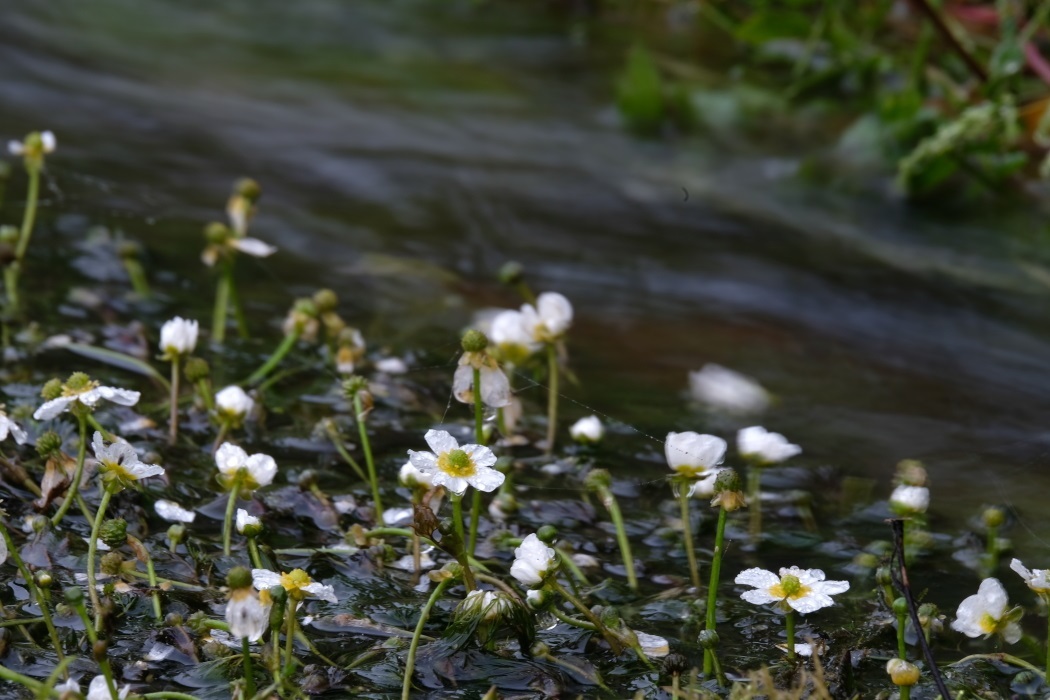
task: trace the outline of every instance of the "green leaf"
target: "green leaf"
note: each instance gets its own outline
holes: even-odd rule
[[[622,115],[632,130],[644,133],[652,133],[658,130],[664,121],[665,109],[662,81],[652,57],[644,46],[635,45],[630,51],[625,69],[619,81],[617,92],[618,104]]]
[[[112,366],[146,376],[158,383],[166,389],[170,390],[170,382],[153,367],[149,364],[135,357],[115,351],[91,345],[76,343],[69,343],[65,348],[81,356]]]
[[[752,15],[736,29],[736,36],[739,40],[755,44],[762,44],[775,39],[805,39],[812,30],[812,20],[804,13],[796,11],[768,9]]]

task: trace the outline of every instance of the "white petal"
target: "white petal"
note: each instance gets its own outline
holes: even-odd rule
[[[847,581],[822,581],[811,586],[812,589],[824,595],[836,595],[849,591],[850,585]]]
[[[253,584],[256,589],[261,590],[267,590],[276,586],[282,585],[280,575],[268,569],[252,569]]]
[[[246,467],[248,459],[247,453],[240,447],[231,443],[223,443],[216,452],[215,457],[216,464],[220,472],[231,476],[237,473],[239,469]]]
[[[253,480],[261,487],[271,484],[276,474],[277,468],[276,462],[271,456],[259,453],[251,455],[247,460],[246,467]]]
[[[235,526],[238,533],[243,534],[246,527],[250,525],[256,526],[261,524],[260,518],[250,515],[245,509],[238,509],[236,513],[235,522]]]
[[[1013,558],[1010,564],[1010,569],[1014,571],[1027,581],[1033,578],[1032,572],[1027,568],[1023,564],[1018,558]]]
[[[433,473],[438,470],[437,463],[437,456],[430,452],[408,450],[410,464],[429,477],[432,477]]]
[[[506,406],[510,403],[511,395],[509,380],[501,369],[483,366],[480,370],[481,382],[481,397],[484,404],[493,408],[500,408]]]
[[[480,491],[487,492],[494,491],[502,485],[505,479],[505,475],[497,470],[486,467],[478,467],[476,473],[467,480],[472,486]]]
[[[33,418],[40,421],[49,420],[54,418],[66,411],[71,403],[76,400],[76,397],[71,397],[63,396],[46,402],[37,409],[33,414]]]
[[[55,151],[57,143],[54,133],[48,130],[41,132],[40,137],[42,148],[45,153],[50,153]]]
[[[497,459],[492,451],[487,447],[481,445],[471,444],[467,444],[462,447],[463,451],[470,457],[476,467],[490,467],[496,463]]]
[[[337,603],[338,600],[334,592],[334,587],[325,585],[318,582],[313,582],[301,589],[316,597],[331,603]]]
[[[168,521],[191,523],[195,520],[196,512],[185,509],[179,504],[173,501],[162,499],[155,502],[155,509],[159,516]]]
[[[742,599],[753,604],[762,605],[777,602],[782,599],[771,596],[766,589],[752,589],[741,594]]]
[[[665,638],[655,635],[635,631],[635,635],[642,650],[645,655],[651,658],[660,658],[669,655],[670,651],[669,643]]]
[[[24,143],[14,140],[10,140],[8,143],[8,150],[11,155],[18,156],[24,155],[25,151]]]
[[[231,242],[234,247],[242,252],[255,257],[267,257],[277,252],[277,248],[257,239],[251,238],[233,238]]]
[[[695,399],[714,408],[734,413],[756,413],[765,410],[771,402],[770,394],[759,384],[749,377],[716,364],[707,364],[699,371],[690,373],[689,377],[690,391]]]
[[[747,585],[759,588],[767,589],[780,583],[780,577],[772,572],[758,568],[750,568],[739,573],[734,580],[734,583],[741,585]]]
[[[986,578],[981,583],[978,591],[978,595],[985,610],[996,619],[1001,618],[1007,607],[1008,603],[1007,593],[1001,583],[996,578]]]
[[[140,399],[141,394],[137,391],[128,390],[116,387],[100,386],[88,393],[96,392],[102,398],[122,406],[133,406],[137,404]]]
[[[449,475],[439,469],[432,474],[433,482],[435,486],[443,486],[452,493],[457,494],[464,494],[470,483],[465,479]]]
[[[827,595],[814,590],[804,596],[797,598],[788,598],[786,601],[790,607],[802,614],[806,614],[834,604],[834,600]]]
[[[552,292],[546,292],[539,295],[536,306],[538,315],[551,336],[555,337],[563,334],[571,325],[573,318],[573,308],[568,299],[560,293]]]
[[[458,441],[446,431],[435,430],[431,429],[424,436],[427,443],[436,455],[441,455],[459,448]]]
[[[1002,631],[1003,639],[1009,644],[1017,643],[1022,638],[1022,631],[1020,627],[1017,623],[1008,623]]]
[[[459,365],[455,371],[453,379],[452,388],[453,394],[457,400],[463,403],[473,403],[474,398],[473,393],[473,368],[468,365]]]
[[[143,479],[164,474],[166,469],[158,465],[147,464],[139,462],[126,467],[126,469],[131,476],[137,480]]]

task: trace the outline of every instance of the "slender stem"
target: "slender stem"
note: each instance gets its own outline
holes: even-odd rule
[[[25,581],[28,588],[36,600],[41,611],[41,619],[46,625],[59,662],[63,662],[64,656],[60,639],[51,617],[47,599],[44,593],[36,583],[31,573],[21,557],[6,525],[0,520],[0,532],[6,545],[8,553]],[[22,623],[29,622],[23,620]]]
[[[112,494],[108,488],[104,488],[102,496],[95,517],[90,536],[86,574],[89,593],[95,618],[94,625],[96,631],[100,631],[102,623],[102,611],[96,587],[95,570],[95,558],[99,534],[102,522]]]
[[[464,528],[462,506],[462,494],[452,494],[450,496],[453,506],[453,524],[459,544],[459,550],[457,554],[457,558],[463,570],[464,584],[468,592],[475,590],[476,586],[474,576],[471,567],[471,556],[466,549],[466,541],[464,535]]]
[[[326,427],[326,432],[337,451],[344,460],[351,466],[362,481],[370,481],[361,466],[350,454],[346,448],[338,431],[332,423],[328,423]]]
[[[9,682],[17,683],[36,693],[46,686],[41,682],[11,670],[0,664],[0,679]]]
[[[38,202],[39,192],[40,166],[27,168],[29,178],[26,207],[15,255],[17,260],[22,261],[26,254],[34,226]]]
[[[476,548],[481,509],[481,491],[475,488],[472,495],[471,508],[471,515],[469,531],[469,540],[467,550],[470,555],[473,556]]]
[[[231,279],[229,293],[230,304],[233,308],[238,334],[242,339],[246,339],[250,337],[248,329],[246,317],[235,284],[232,280],[232,274]]]
[[[999,559],[998,536],[998,526],[987,526],[987,533],[986,554],[987,564],[987,570],[986,575],[991,576],[995,571],[998,565]]]
[[[898,657],[902,660],[907,660],[906,653],[906,647],[905,630],[907,618],[907,612],[906,610],[897,615],[897,629]]]
[[[15,627],[43,622],[45,621],[45,617],[41,616],[40,617],[11,619],[0,621],[0,628]]]
[[[938,12],[928,0],[912,0],[912,4],[925,14],[943,39],[962,60],[982,84],[988,81],[988,74],[984,67],[963,45],[948,26]]]
[[[761,538],[762,522],[761,499],[761,468],[756,465],[752,465],[749,470],[748,475],[748,502],[750,514],[749,519],[749,529],[752,540],[757,542]]]
[[[220,344],[224,343],[225,339],[230,293],[233,282],[232,277],[232,261],[223,261],[216,291],[215,304],[213,314],[212,339],[215,343]]]
[[[249,557],[254,567],[260,569],[267,568],[263,566],[261,557],[254,537],[247,537],[248,543]]]
[[[73,604],[76,611],[83,623],[89,640],[93,647],[99,641],[98,634],[89,617],[82,598],[78,597],[77,601]],[[111,666],[109,662],[108,656],[103,656],[98,662],[99,666],[103,673],[106,679],[108,689],[112,698],[117,698],[118,696]]]
[[[207,378],[200,378],[196,384],[197,392],[204,404],[206,409],[210,412],[215,410],[212,385]]]
[[[287,675],[291,673],[296,625],[296,601],[290,595],[286,603],[286,635],[284,671]]]
[[[231,544],[234,513],[242,479],[239,471],[230,485],[230,490],[225,514],[223,530],[223,535],[224,555],[228,557],[231,553]]]
[[[123,257],[123,263],[135,293],[142,299],[146,299],[151,296],[151,292],[144,269],[139,260],[129,257]]]
[[[483,404],[481,398],[481,376],[480,369],[475,367],[473,371],[473,397],[475,428],[475,442],[480,445],[485,445],[483,427]],[[481,491],[476,489],[472,496],[471,516],[468,549],[469,554],[473,557],[476,547],[481,508]]]
[[[294,347],[301,334],[301,329],[297,327],[285,335],[280,344],[271,355],[245,382],[251,386],[257,384],[267,377],[288,354]]]
[[[146,700],[200,700],[195,696],[175,691],[158,691],[143,694],[141,697],[146,698]],[[250,695],[246,697],[252,697]]]
[[[376,512],[376,523],[380,526],[384,526],[383,508],[381,502],[377,474],[367,429],[361,396],[358,392],[354,397],[353,401],[355,412],[355,419],[358,426],[362,450],[364,454]]]
[[[674,673],[672,676],[672,687],[671,696],[672,700],[679,700],[680,696],[680,674]]]
[[[717,623],[716,616],[716,606],[721,564],[724,552],[724,536],[727,518],[727,511],[720,507],[717,525],[715,546],[712,559],[710,578],[707,599],[705,630],[714,631]],[[704,670],[705,676],[709,677],[713,670],[716,659],[716,652],[714,648],[705,649]]]
[[[546,451],[547,455],[553,454],[557,429],[557,421],[559,390],[559,373],[556,343],[549,343],[547,347],[548,361],[548,422]]]
[[[690,506],[689,483],[685,480],[681,480],[676,483],[679,497],[683,532],[683,539],[689,564],[692,583],[694,588],[699,591],[701,587],[698,564],[697,564],[692,535],[692,527],[690,515]]]
[[[83,473],[87,444],[87,422],[83,416],[78,415],[80,439],[76,466],[72,480],[61,505],[51,521],[53,526],[58,526],[76,498]]]
[[[592,623],[585,621],[576,619],[566,614],[555,606],[550,609],[552,614],[558,619],[572,626],[592,631],[598,631],[598,627]]]
[[[145,554],[148,580],[152,590],[151,596],[154,614],[156,622],[159,624],[163,623],[163,616],[158,587],[158,581],[153,560],[151,555],[147,547],[143,546],[141,548]]]
[[[171,365],[171,388],[170,399],[169,444],[174,445],[177,439],[178,425],[178,405],[179,383],[180,374],[179,369],[179,357],[177,354],[173,356]]]
[[[580,611],[602,634],[612,649],[614,654],[619,654],[623,649],[623,645],[620,639],[613,634],[590,609],[561,585],[554,576],[548,578],[547,582],[549,586],[563,597]]]
[[[619,546],[626,570],[629,585],[632,590],[637,591],[638,585],[632,554],[623,519],[618,503],[610,489],[602,487],[599,492],[600,497],[610,513],[615,527]]]
[[[445,590],[455,579],[450,578],[442,581],[437,585],[422,610],[411,640],[405,667],[401,700],[409,700],[411,692],[411,683],[414,670],[416,654],[424,627],[434,606]]]
[[[787,656],[789,660],[795,660],[795,627],[794,610],[790,608],[786,612],[785,621],[787,641]]]
[[[1045,673],[1044,678],[1050,679],[1050,608],[1048,608],[1048,625],[1047,648],[1046,660],[1045,669]]]

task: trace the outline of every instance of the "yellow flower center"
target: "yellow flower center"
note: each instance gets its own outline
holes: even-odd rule
[[[312,582],[308,574],[303,569],[296,569],[290,572],[281,574],[281,584],[287,591],[292,592],[303,588],[311,584]]]
[[[782,599],[797,599],[805,596],[810,592],[810,588],[802,585],[799,579],[795,576],[790,574],[782,577],[780,583],[776,584],[769,589],[770,595]]]
[[[439,456],[438,461],[438,467],[445,473],[458,478],[466,478],[475,474],[476,470],[476,466],[468,454],[463,449],[454,449]]]
[[[987,613],[983,613],[978,623],[980,627],[985,634],[991,634],[995,632],[998,626],[998,621],[989,614]]]

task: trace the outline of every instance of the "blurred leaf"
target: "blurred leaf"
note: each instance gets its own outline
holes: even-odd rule
[[[786,10],[767,9],[751,16],[736,29],[736,36],[739,40],[755,44],[761,44],[776,39],[805,39],[811,31],[812,21],[809,16],[801,12]]]
[[[77,343],[69,343],[65,348],[81,356],[148,377],[161,385],[166,389],[170,389],[169,381],[149,364],[135,357],[126,354],[95,346]]]
[[[665,110],[662,82],[658,71],[648,50],[643,45],[635,45],[629,52],[626,68],[620,78],[617,90],[618,105],[621,113],[631,129],[643,133],[655,133],[663,123]]]

